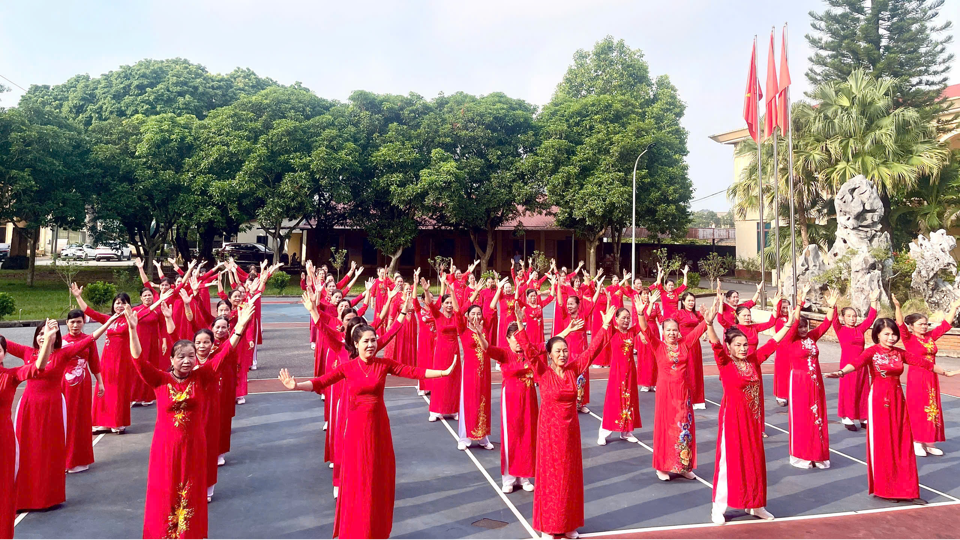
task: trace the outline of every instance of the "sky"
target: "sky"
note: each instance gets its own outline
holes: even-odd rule
[[[412,92],[428,97],[460,91],[481,95],[499,91],[541,106],[548,102],[578,49],[589,49],[608,34],[643,52],[653,77],[668,74],[687,107],[682,123],[688,132],[689,174],[695,189],[692,208],[725,211],[730,206],[722,192],[733,180],[733,148],[713,142],[708,136],[744,127],[742,111],[751,44],[757,34],[761,85],[764,78],[770,30],[776,25],[778,63],[781,26],[788,23],[793,97],[810,89],[804,76],[810,50],[803,36],[810,31],[809,11],[824,11],[823,0],[794,0],[783,2],[730,0],[614,1],[555,0],[547,1],[379,1],[324,2],[305,0],[143,0],[134,2],[32,0],[0,3],[0,75],[27,89],[32,84],[56,85],[81,72],[96,76],[143,59],[185,58],[219,74],[241,66],[288,85],[298,81],[324,98],[344,100],[355,90],[404,94]],[[955,22],[951,82],[960,82],[960,0],[947,0],[941,12]],[[0,106],[14,106],[24,91],[1,79],[13,91],[0,95]]]

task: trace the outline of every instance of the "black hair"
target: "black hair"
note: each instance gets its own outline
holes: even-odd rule
[[[740,337],[749,340],[743,331],[738,328],[734,327],[730,327],[725,331],[724,336],[724,342],[729,346],[735,338]]]
[[[845,316],[846,312],[850,311],[854,312],[855,315],[859,315],[859,314],[855,308],[851,307],[845,307],[840,310],[840,315],[841,317]]]
[[[350,350],[351,349],[350,358],[356,358],[358,355],[358,351],[356,348],[356,342],[359,341],[366,332],[374,332],[376,335],[376,330],[364,321],[362,323],[354,326],[349,335]]]
[[[348,308],[343,310],[340,315],[340,320],[343,321],[347,315],[353,313],[351,314],[358,316],[359,318],[359,315],[356,310],[352,307],[348,307]]]
[[[546,348],[548,355],[552,350],[553,346],[557,343],[562,343],[566,345],[567,343],[563,337],[559,336],[554,336],[549,339],[546,344]]]
[[[694,305],[694,309],[688,310],[684,307],[685,300],[688,296],[696,298],[693,293],[689,291],[684,291],[679,298],[678,305],[679,310],[684,310],[692,312],[696,312],[696,305]]]
[[[898,339],[898,341],[901,337],[900,331],[898,326],[894,320],[889,318],[878,318],[873,325],[871,335],[872,339],[875,344],[879,344],[879,334],[885,329],[891,329]]]
[[[148,293],[154,294],[154,292],[152,288],[150,287],[143,287],[140,292],[141,296],[145,293],[150,292]]]
[[[519,324],[516,322],[511,322],[507,327],[505,337],[509,338],[513,337],[519,330]]]
[[[631,311],[626,308],[622,307],[618,309],[617,309],[615,313],[615,318],[620,317],[618,316],[622,313],[620,312],[624,312],[631,313],[629,312]]]
[[[441,296],[441,304],[446,302],[446,301],[450,296],[450,294],[445,294]]]
[[[173,286],[175,285],[175,281],[173,278],[169,277],[162,277],[160,281],[161,284],[165,284],[164,283],[168,285]]]
[[[923,319],[927,319],[926,316],[919,313],[911,313],[904,318],[904,323],[908,328],[913,326],[917,322]]]
[[[735,315],[738,317],[744,311],[750,312],[750,308],[742,305],[737,307],[735,311]]]
[[[215,338],[212,330],[205,328],[201,328],[195,332],[193,339],[194,343],[199,335],[206,334],[210,338],[211,342],[215,342]]]
[[[680,324],[679,326],[679,322],[677,319],[670,317],[672,318],[667,318],[663,320],[661,324],[664,330],[667,322],[671,322],[677,325],[679,331]]]
[[[733,294],[737,293],[738,295],[738,291],[732,289],[727,291],[726,291],[724,295],[726,300],[728,300],[732,298]]]
[[[571,299],[575,300],[577,305],[581,305],[581,301],[580,297],[575,295],[572,295],[568,297],[568,300]]]
[[[232,305],[226,301],[222,300],[220,300],[217,305],[218,310],[220,306],[223,305],[230,309],[232,309]]]
[[[195,350],[195,346],[192,340],[181,339],[175,342],[171,350],[171,359],[182,349],[186,346],[193,347]],[[173,368],[171,364],[171,371]]]
[[[68,313],[65,320],[69,320],[77,318],[84,318],[85,316],[83,311],[78,309],[73,309],[68,312]]]
[[[114,297],[113,301],[114,305],[119,298],[124,304],[130,305],[131,301],[130,296],[125,292],[119,292]]]
[[[369,326],[366,320],[361,317],[357,317],[346,322],[344,326],[345,330],[344,332],[345,340],[345,347],[348,352],[350,357],[354,358],[358,356],[358,351],[356,350],[352,335],[354,329],[359,326]]]
[[[483,315],[483,311],[481,307],[480,306],[476,304],[471,304],[467,309],[465,313],[467,315],[469,315],[472,310],[476,308],[481,310],[481,316]]]
[[[211,324],[211,328],[216,325],[217,321],[224,321],[228,326],[229,328],[230,323],[229,319],[227,317],[223,316],[219,316],[215,318],[214,318]]]
[[[36,327],[35,333],[33,339],[33,348],[38,349],[40,348],[38,338],[45,328],[45,324],[40,324],[42,325]],[[54,337],[54,349],[57,350],[62,347],[62,338],[61,333],[58,325],[58,330]]]
[[[0,350],[1,348],[4,353],[6,353],[7,349],[7,341],[5,337],[4,336],[0,336]]]
[[[535,288],[531,287],[527,289],[525,293],[525,296],[528,296],[532,294],[537,294],[538,292]]]
[[[665,284],[669,284],[671,283],[675,285],[676,283],[676,282],[673,278],[669,278],[665,280]]]

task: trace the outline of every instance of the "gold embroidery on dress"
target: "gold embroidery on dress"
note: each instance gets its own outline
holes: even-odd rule
[[[477,426],[472,430],[470,438],[473,440],[479,440],[488,435],[489,433],[488,418],[485,411],[486,403],[485,396],[481,396],[481,398],[478,411]]]
[[[761,416],[761,406],[759,397],[760,393],[760,384],[756,381],[749,381],[744,387],[743,391],[747,402],[748,408],[757,420],[760,420]]]
[[[633,348],[633,340],[630,338],[625,338],[622,343],[622,354],[629,356]]]
[[[626,381],[621,382],[621,413],[618,422],[619,427],[623,430],[627,423],[632,420],[632,409],[630,405],[631,403],[630,397],[631,397]]]
[[[936,391],[934,388],[929,388],[929,403],[924,409],[928,421],[933,423],[935,427],[939,427],[941,421],[940,410],[937,404]]]
[[[190,520],[194,515],[195,511],[189,507],[189,495],[191,487],[189,482],[179,486],[177,490],[178,501],[173,511],[168,517],[167,534],[166,538],[173,539],[182,538],[185,533],[189,530]]]
[[[174,427],[181,427],[189,420],[187,408],[187,399],[193,396],[194,383],[192,380],[182,392],[177,390],[173,385],[168,383],[168,391],[172,403],[171,407],[173,411],[173,423]]]
[[[477,334],[472,334],[473,342],[474,340],[475,351],[478,361],[478,366],[477,377],[482,379],[485,370],[484,369],[486,361],[483,348],[482,349],[480,339]]]

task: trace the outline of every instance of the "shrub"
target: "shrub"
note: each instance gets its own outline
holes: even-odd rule
[[[530,267],[538,272],[542,277],[550,268],[550,260],[545,255],[545,254],[537,250],[532,253],[531,258]]]
[[[340,273],[346,262],[347,253],[348,253],[346,249],[338,249],[335,247],[331,247],[331,257],[328,262],[337,272],[338,280],[340,277]],[[280,273],[274,274],[275,276],[279,274]]]
[[[698,288],[700,283],[701,277],[700,273],[691,271],[687,273],[687,282],[689,288]]]
[[[750,258],[740,257],[736,257],[736,269],[753,272],[758,272],[760,269],[759,259],[756,257]]]
[[[87,302],[97,310],[103,311],[105,307],[110,305],[116,295],[116,287],[111,283],[107,283],[100,281],[86,285],[83,290],[83,295]]]
[[[486,272],[482,273],[478,281],[481,285],[485,284],[486,279],[493,278],[496,282],[499,278],[499,274],[495,270],[489,269]]]
[[[278,292],[278,294],[282,295],[284,290],[290,284],[291,276],[287,273],[282,271],[278,271],[271,275],[267,282],[268,286],[275,288]]]
[[[716,252],[711,252],[706,258],[702,259],[698,263],[698,267],[701,273],[705,275],[710,284],[711,289],[718,278],[728,273],[737,264],[733,257],[729,255],[725,256],[721,256]]]
[[[15,311],[15,301],[12,295],[6,293],[0,292],[0,320],[7,316],[12,315]]]
[[[118,289],[122,291],[127,291],[133,299],[139,296],[139,292],[143,287],[139,274],[134,268],[126,267],[113,268],[113,282]]]

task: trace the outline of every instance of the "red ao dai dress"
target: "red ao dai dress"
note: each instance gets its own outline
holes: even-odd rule
[[[938,376],[930,370],[920,369],[910,369],[907,374],[906,399],[912,433],[914,441],[927,444],[945,441],[945,431]],[[938,327],[930,329],[924,336],[918,336],[911,333],[904,324],[899,325],[903,346],[911,360],[925,360],[935,365],[938,350],[936,341],[952,327],[949,321],[943,321]]]
[[[539,295],[537,295],[536,305],[529,305],[522,299],[524,310],[524,323],[526,327],[530,329],[533,339],[543,340],[545,331],[544,322],[544,308],[554,301],[554,297],[550,296],[543,298]],[[559,310],[559,307],[554,308]]]
[[[66,404],[67,415],[66,452],[65,469],[83,466],[88,466],[94,462],[94,456],[91,433],[92,426],[91,413],[93,390],[88,373],[95,375],[100,373],[99,354],[95,341],[81,348],[73,350],[73,355],[67,362],[61,384],[61,388]],[[64,345],[79,342],[88,336],[82,333],[76,337],[69,334],[63,336]]]
[[[123,316],[111,323],[106,333],[106,339],[100,362],[104,391],[103,396],[93,395],[92,421],[93,425],[108,428],[124,428],[130,425],[130,395],[134,374],[131,364],[127,321]],[[95,311],[87,307],[85,314],[93,320],[105,325],[110,316]]]
[[[694,404],[705,404],[702,350],[698,342],[694,341],[690,345],[689,349],[690,355],[687,371],[691,390],[691,398]],[[702,314],[685,310],[674,309],[672,316],[678,323],[681,338],[687,336],[690,332],[694,331],[703,320]]]
[[[233,347],[228,342],[204,364],[198,367],[183,381],[176,379],[171,372],[161,371],[142,357],[133,359],[135,369],[146,384],[154,388],[157,404],[157,416],[150,454],[145,505],[143,538],[208,538],[208,529],[206,489],[208,483],[207,426],[204,407],[207,401],[220,399],[215,390],[219,370]]]
[[[419,301],[414,301],[414,311],[417,318],[418,329],[417,352],[417,367],[429,369],[436,369],[433,363],[437,336],[435,323],[431,314],[423,310]],[[418,381],[419,390],[423,392],[431,392],[432,379]]]
[[[762,413],[761,390],[762,382],[760,366],[776,349],[777,341],[770,340],[743,360],[735,360],[727,352],[722,342],[713,344],[714,356],[719,369],[723,392],[718,418],[718,436],[715,465],[713,496],[714,512],[723,512],[727,507],[741,509],[765,508],[767,496],[766,465],[762,435],[764,426]]]
[[[159,324],[165,324],[162,316],[157,312],[148,311],[149,306],[141,305],[132,308],[139,316],[138,335],[141,339],[142,353],[146,360],[155,366],[160,367],[161,345]],[[131,376],[131,402],[150,402],[154,400],[154,394],[153,389],[147,386],[139,377]]]
[[[587,321],[589,321],[595,305],[591,302],[581,299],[581,302],[578,314],[573,320],[580,319],[584,320],[584,328],[570,333],[566,338],[570,355],[580,354],[587,350],[587,332],[588,328]],[[590,388],[589,369],[583,371],[577,379],[577,406],[580,407],[586,406],[590,401]],[[571,320],[568,315],[565,319],[563,326],[554,330],[554,335],[558,334],[568,325]]]
[[[516,478],[532,478],[536,476],[536,439],[539,411],[539,406],[532,365],[523,354],[519,355],[508,348],[490,347],[487,352],[490,357],[499,363],[503,380],[501,387],[501,424],[502,428],[501,447],[501,473],[504,485],[512,485]]]
[[[19,450],[14,428],[9,412],[18,386],[22,382],[34,377],[40,373],[33,362],[17,368],[7,368],[0,366],[0,538],[13,538],[17,506],[17,498],[16,479],[19,467]]]
[[[925,358],[909,355],[899,348],[886,349],[880,345],[875,345],[862,352],[852,365],[856,368],[866,367],[870,370],[871,384],[868,399],[867,460],[868,470],[868,492],[878,497],[894,499],[914,499],[919,497],[919,482],[907,404],[899,381],[905,365],[910,365],[911,369],[933,371],[934,364]]]
[[[584,524],[583,468],[577,398],[579,376],[586,371],[599,352],[609,341],[609,330],[602,330],[584,352],[570,354],[560,376],[548,364],[547,352],[540,346],[531,344],[524,331],[518,332],[518,340],[524,348],[525,355],[532,364],[535,379],[539,385],[542,399],[537,434],[537,486],[534,497],[533,526],[536,530],[554,534],[562,534],[575,530]]]
[[[868,369],[860,368],[840,379],[839,383],[838,406],[837,415],[842,419],[867,421],[867,399],[870,383]],[[852,327],[842,324],[838,317],[834,317],[832,325],[841,347],[840,369],[852,363],[865,349],[865,339],[864,335],[872,326],[877,316],[877,311],[871,307],[866,318],[861,324]]]
[[[39,372],[29,380],[18,404],[15,416],[16,436],[19,443],[20,468],[17,480],[17,509],[43,509],[65,502],[65,475],[66,449],[65,438],[67,423],[65,400],[61,391],[61,381],[75,351],[81,349],[94,342],[90,335],[82,339],[53,352],[44,371]],[[26,364],[35,363],[40,351],[8,341],[7,348],[9,354],[23,359]]]
[[[767,322],[750,324],[734,324],[729,328],[736,328],[743,332],[748,342],[748,354],[755,352],[759,344],[759,333],[775,326],[782,328],[782,324],[778,324],[778,319],[772,317]],[[784,350],[787,348],[786,339],[778,344],[777,353],[775,357],[775,362],[781,362],[786,368],[786,375],[781,375],[789,383],[790,370],[791,365],[788,352]],[[760,390],[760,406],[762,423],[765,427],[765,408],[764,387],[761,383]]]
[[[389,538],[392,527],[396,479],[396,466],[389,418],[383,400],[383,394],[387,374],[414,379],[424,378],[427,370],[403,365],[386,358],[374,358],[368,365],[359,359],[353,359],[321,377],[312,380],[315,392],[319,393],[326,386],[342,380],[346,383],[344,399],[347,403],[341,484],[336,509],[333,537],[346,538]]]
[[[437,338],[435,346],[433,366],[442,366],[445,370],[460,354],[459,350],[460,346],[458,336],[467,328],[463,315],[456,311],[449,317],[445,315],[437,305],[430,305],[430,310],[435,322],[437,330]],[[453,415],[459,412],[461,380],[461,364],[458,360],[453,371],[449,376],[434,380],[431,385],[431,395],[429,410],[432,415]]]
[[[672,291],[667,291],[662,283],[656,283],[650,286],[651,291],[655,290],[661,292],[661,301],[663,308],[663,313],[665,318],[673,318],[675,314],[678,310],[679,298],[682,293],[686,291],[687,287],[686,285],[681,285],[677,287]]]
[[[459,437],[461,442],[479,441],[483,444],[487,444],[490,431],[491,399],[491,369],[489,359],[486,353],[482,348],[479,337],[470,330],[466,329],[459,334],[463,347],[463,355],[459,412]]]
[[[651,388],[657,386],[658,372],[657,362],[652,349],[648,344],[641,342],[635,344],[637,351],[637,367],[638,383],[640,387]],[[651,310],[651,314],[646,316],[648,323],[648,334],[652,333],[659,338],[660,334],[658,325],[662,319],[662,313],[658,304],[654,304]],[[638,323],[638,318],[635,306],[632,306],[632,314],[633,326],[636,327]]]
[[[611,331],[610,341],[605,350],[609,352],[610,368],[605,396],[601,429],[610,432],[618,431],[622,433],[627,433],[641,427],[636,365],[634,361],[634,354],[637,344],[639,331],[636,326],[624,331],[616,329]]]
[[[819,350],[816,342],[830,329],[831,322],[825,319],[818,327],[809,331],[806,337],[800,338],[797,334],[796,325],[787,333],[778,349],[778,355],[782,354],[790,360],[791,370],[789,389],[789,431],[790,461],[792,465],[804,468],[809,466],[808,462],[818,462],[829,468],[830,449],[825,391],[819,359]]]
[[[692,471],[697,465],[696,439],[692,395],[688,372],[693,354],[692,349],[699,348],[699,338],[706,330],[706,322],[701,322],[673,347],[662,341],[656,333],[648,330],[647,336],[652,351],[658,365],[658,381],[655,404],[654,439],[652,464],[655,470],[680,474]]]
[[[219,370],[220,379],[219,432],[219,441],[217,447],[220,456],[229,452],[231,448],[232,419],[236,413],[235,387],[236,383],[236,372],[238,364],[238,353],[235,347],[231,349],[224,361],[224,367]],[[226,342],[219,342],[215,341],[212,355],[219,351]],[[231,336],[233,329],[231,324]]]

